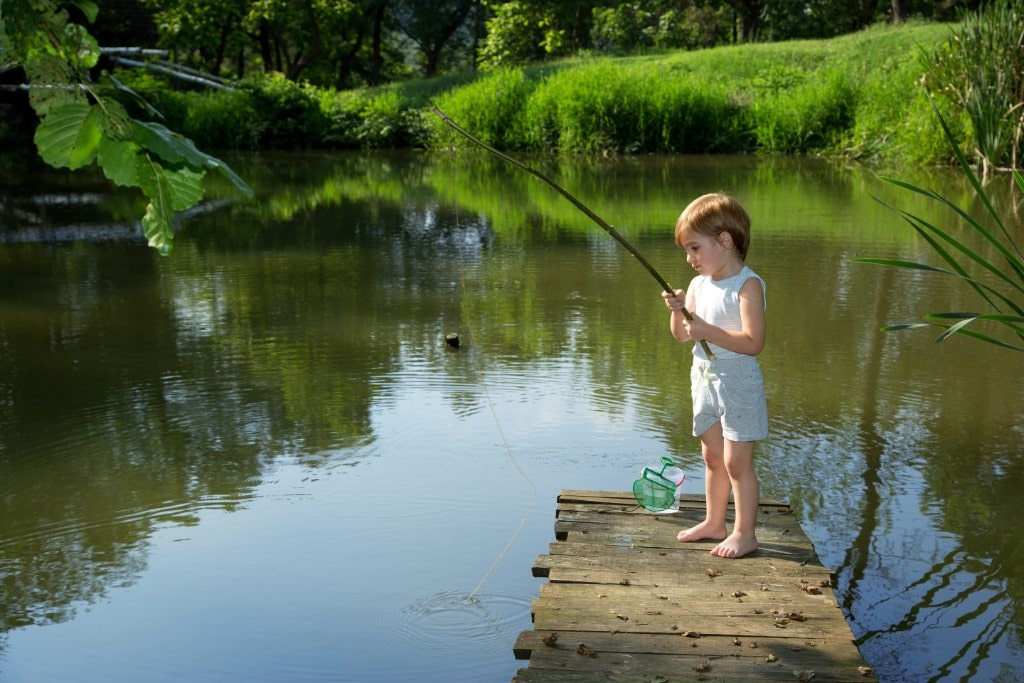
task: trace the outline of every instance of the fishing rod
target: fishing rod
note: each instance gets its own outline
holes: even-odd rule
[[[631,253],[657,281],[664,291],[674,295],[674,291],[666,280],[659,274],[645,257],[618,231],[573,195],[541,172],[501,152],[472,135],[457,124],[434,104],[433,109],[445,124],[473,143],[501,159],[532,175],[557,191],[577,208],[603,229]],[[700,340],[699,343],[708,360],[715,359],[705,339]],[[692,314],[684,307],[679,310],[687,320],[693,320]]]

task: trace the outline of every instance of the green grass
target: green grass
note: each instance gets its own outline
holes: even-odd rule
[[[853,158],[893,162],[938,163],[948,162],[949,149],[919,83],[924,71],[920,51],[934,49],[950,35],[952,25],[911,22],[897,27],[879,26],[835,39],[746,45],[618,58],[587,56],[530,67],[458,74],[350,91],[320,90],[272,79],[248,84],[242,95],[181,93],[135,85],[167,113],[170,126],[201,144],[206,140],[226,140],[229,146],[245,148],[360,147],[440,147],[459,143],[430,109],[434,103],[466,129],[496,147],[507,150],[572,153],[759,153],[843,155]],[[942,111],[961,143],[970,129],[962,115]],[[216,135],[219,119],[224,135]]]
[[[855,158],[934,163],[947,161],[948,148],[919,84],[924,69],[919,58],[920,51],[938,46],[949,34],[951,25],[914,23],[898,27],[878,27],[834,39],[734,46],[706,50],[622,58],[577,58],[540,71],[526,68],[503,74],[499,82],[517,78],[517,100],[526,97],[523,108],[499,107],[496,82],[486,77],[437,95],[437,104],[452,118],[487,141],[503,149],[593,153],[683,153],[732,152],[841,154]],[[428,145],[442,137],[441,126],[436,126]],[[947,113],[961,135],[967,129]]]

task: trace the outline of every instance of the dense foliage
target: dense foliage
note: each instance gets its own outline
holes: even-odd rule
[[[826,38],[860,30],[878,22],[898,23],[911,17],[942,21],[955,19],[957,8],[975,8],[981,0],[698,0],[439,0],[430,3],[407,0],[111,0],[103,3],[104,18],[94,27],[101,46],[133,45],[168,49],[174,61],[220,76],[238,78],[274,72],[321,87],[346,89],[487,66],[517,66],[575,55],[585,50],[624,55],[651,49],[685,49],[751,42],[775,42],[801,38]]]

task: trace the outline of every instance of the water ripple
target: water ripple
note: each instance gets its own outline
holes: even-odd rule
[[[385,644],[406,652],[424,654],[435,653],[439,650],[450,651],[453,661],[458,661],[457,652],[463,650],[469,652],[476,651],[482,646],[497,644],[504,648],[520,629],[530,610],[530,601],[522,597],[480,593],[470,599],[467,592],[448,590],[424,597],[404,606],[396,613],[385,615],[381,625]]]

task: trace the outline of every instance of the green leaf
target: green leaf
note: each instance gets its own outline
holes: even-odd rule
[[[161,255],[168,255],[172,247],[172,237],[171,220],[174,213],[165,205],[155,198],[148,206],[142,221],[143,231],[148,240],[148,245],[157,249]]]
[[[40,118],[45,118],[51,111],[70,104],[88,104],[83,92],[72,79],[70,67],[55,55],[49,54],[42,54],[23,64],[30,82],[29,95],[29,103]]]
[[[167,185],[172,209],[179,211],[187,209],[199,203],[204,196],[204,187],[202,182],[204,174],[187,168],[169,169],[164,168],[162,174]]]
[[[170,210],[184,210],[197,204],[203,196],[202,173],[185,168],[174,169],[165,167],[147,155],[148,162],[140,167],[139,184],[143,191],[151,200],[159,201],[161,208],[165,207]]]
[[[77,24],[68,24],[65,28],[66,43],[70,49],[74,51],[69,60],[76,66],[86,70],[95,66],[98,62],[100,55],[100,49],[97,41],[85,28]]]
[[[98,97],[97,105],[103,113],[101,123],[104,134],[114,140],[130,140],[132,136],[133,121],[124,107],[118,102],[108,97]]]
[[[152,122],[142,122],[134,120],[132,139],[143,147],[150,150],[171,164],[186,164],[200,170],[217,169],[248,197],[253,195],[251,188],[224,162],[198,150],[192,141],[168,129],[163,125]]]
[[[1024,348],[1016,346],[985,334],[966,329],[958,329],[957,334],[1007,349],[1024,352]],[[929,324],[919,323],[891,324],[880,329],[885,332],[937,327],[946,330],[949,326],[935,323]],[[940,335],[936,340],[936,344],[942,341],[946,338]]]
[[[935,193],[906,182],[883,176],[878,177],[882,181],[916,193],[941,203],[955,212],[978,234],[1002,253],[1011,267],[1021,280],[1024,281],[1024,262],[1017,256],[990,231],[964,210],[951,201]],[[997,217],[996,222],[1007,237],[1007,244],[1015,248],[1014,244],[1002,223]],[[991,209],[991,204],[986,196],[982,193],[985,205]],[[977,179],[967,170],[972,179],[972,184],[977,184]],[[875,200],[887,206],[883,201]],[[910,215],[902,211],[903,215]],[[976,186],[980,192],[980,186]]]
[[[108,74],[106,76],[113,85],[115,89],[127,95],[135,101],[138,105],[142,107],[151,115],[162,119],[165,117],[147,101],[143,96],[133,89],[122,82],[112,75]]]
[[[879,329],[884,332],[926,328],[934,327],[935,325],[923,323],[902,323],[900,324],[894,324],[885,326]]]
[[[992,287],[976,280],[963,273],[947,270],[926,264],[895,259],[879,258],[865,258],[850,259],[854,262],[927,271],[951,276],[961,279],[985,297],[986,301],[992,302],[990,296],[997,298],[1007,306],[1020,313],[1023,309],[1008,297]]]
[[[998,213],[995,209],[973,170],[972,166],[965,156],[933,99],[929,96],[929,103],[937,117],[947,140],[950,144],[959,163],[974,190],[977,197],[984,205],[995,222],[1001,230],[1008,244],[1015,246],[1011,236],[1007,231]],[[1007,248],[992,237],[990,241],[1005,250]],[[975,221],[971,220],[976,228],[981,227]],[[947,203],[952,206],[952,202]]]
[[[930,319],[973,319],[994,321],[1008,324],[1013,323],[1020,323],[1024,324],[1024,315],[1016,315],[996,313],[992,314],[960,313],[954,312],[929,314],[924,317]]]
[[[173,207],[171,187],[166,178],[164,168],[147,155],[139,169],[139,184],[145,194],[151,199],[142,221],[143,230],[150,246],[156,248],[163,255],[170,253],[173,234]]]
[[[240,176],[239,176],[224,162],[216,158],[210,157],[213,162],[213,166],[239,190],[247,197],[254,197],[254,192]]]
[[[967,329],[959,329],[957,334],[977,340],[986,342],[1006,349],[1024,352],[1024,348],[1019,347],[982,333]],[[937,338],[936,343],[942,342],[943,338]]]
[[[956,276],[959,274],[950,271],[926,264],[895,259],[881,258],[870,258],[864,257],[862,258],[854,258],[850,261],[861,263],[879,265],[929,271]]]
[[[97,3],[90,0],[74,0],[73,4],[81,10],[89,23],[94,23],[99,12],[99,8]]]
[[[197,149],[192,141],[158,123],[133,120],[132,140],[154,153],[164,160],[172,164],[187,164],[200,169],[209,167],[208,161],[210,157]]]
[[[104,137],[100,142],[97,153],[97,163],[102,169],[106,177],[117,185],[131,187],[139,185],[138,176],[139,165],[142,161],[139,145],[126,141],[112,140]]]
[[[99,127],[99,120],[101,113],[88,104],[81,103],[67,105],[51,112],[38,126],[34,137],[40,156],[52,166],[78,169],[92,162],[95,157],[102,134]]]

